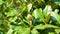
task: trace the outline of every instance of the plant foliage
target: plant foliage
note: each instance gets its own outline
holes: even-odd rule
[[[0,34],[60,34],[60,0],[0,0]]]

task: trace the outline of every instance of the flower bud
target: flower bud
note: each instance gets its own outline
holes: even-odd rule
[[[29,20],[32,20],[32,15],[30,14],[28,14],[27,17]]]

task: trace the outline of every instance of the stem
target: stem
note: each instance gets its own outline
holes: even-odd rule
[[[30,34],[31,34],[31,32],[33,25],[32,26],[32,21],[30,21]]]
[[[30,21],[30,30],[32,30],[33,24],[32,26],[32,21]]]

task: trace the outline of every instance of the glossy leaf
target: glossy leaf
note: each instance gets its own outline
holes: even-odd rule
[[[51,28],[60,28],[58,27],[53,25],[47,24],[45,25],[42,24],[35,26],[35,29],[40,29]]]
[[[28,27],[27,30],[22,33],[23,34],[30,34],[30,29]]]
[[[12,34],[13,30],[11,29],[6,33],[8,34]]]
[[[13,16],[17,14],[16,10],[15,9],[11,9],[9,12],[5,13],[7,16]]]
[[[58,11],[54,11],[56,12],[52,12],[52,15],[55,19],[56,17],[56,19],[60,25],[60,15],[57,14]]]
[[[48,14],[45,19],[45,21],[44,19],[45,24],[49,24],[48,23],[50,19],[51,14]]]
[[[39,9],[35,9],[34,12],[34,17],[36,18],[40,18],[41,21],[45,20],[44,19],[44,17],[42,13],[42,9],[41,8]]]
[[[31,34],[39,34],[39,32],[35,29],[34,28],[31,32]]]
[[[47,34],[56,34],[54,32],[50,32]]]
[[[58,34],[59,34],[60,30],[60,29],[55,29],[55,32]]]
[[[32,7],[32,6],[31,2],[30,5],[29,3],[27,7],[28,9],[28,13]]]
[[[44,16],[46,17],[52,10],[50,5],[46,5],[46,6],[43,11]]]

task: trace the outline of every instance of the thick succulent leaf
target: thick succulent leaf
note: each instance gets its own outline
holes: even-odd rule
[[[1,32],[0,30],[0,34],[3,34],[2,30]]]
[[[27,0],[22,0],[22,2],[27,2]]]
[[[28,7],[28,11],[30,11],[32,7],[32,4],[30,4],[32,3],[28,4],[27,9]]]
[[[10,30],[6,33],[8,34],[12,34],[13,30],[12,29],[8,29]]]
[[[15,22],[16,18],[17,20],[17,15],[16,17],[10,17],[9,20],[11,22]]]
[[[34,14],[33,14],[35,18],[39,18],[38,17],[37,9],[38,10],[37,8],[35,11],[34,9]]]
[[[41,34],[35,29],[34,28],[31,32],[31,34]]]
[[[4,14],[8,15],[6,16],[13,16],[17,15],[17,11],[14,9],[12,9]]]
[[[60,29],[55,29],[55,32],[58,34],[59,34],[60,30]]]
[[[44,17],[42,13],[42,9],[41,8],[39,9],[35,9],[34,12],[34,17],[36,18],[40,18],[41,21],[45,20],[44,19]]]
[[[30,34],[30,28],[27,28],[27,30],[26,30],[21,34]]]
[[[1,6],[4,2],[1,0],[0,0],[0,4]]]
[[[41,24],[34,27],[36,29],[40,29],[51,28],[60,28],[58,26],[50,25],[51,24],[47,24],[45,25]]]
[[[30,28],[29,27],[27,28],[22,25],[18,26],[14,26],[12,27],[14,31],[15,34],[18,34],[16,33],[21,34],[29,34],[30,32]]]
[[[50,32],[47,34],[56,34],[54,32]]]
[[[46,24],[49,22],[51,14],[48,14],[45,19],[44,22]]]
[[[27,8],[27,6],[25,5],[23,5],[20,11],[22,12],[19,13],[23,14],[23,13]]]
[[[43,11],[43,15],[46,17],[52,10],[50,5],[46,5],[46,6]]]
[[[45,26],[42,24],[35,26],[35,29],[45,29]]]
[[[52,0],[55,4],[60,6],[60,0]]]
[[[55,18],[58,22],[60,25],[60,14],[59,16],[57,12],[59,11],[57,10],[54,11],[56,12],[52,12],[51,16]]]

